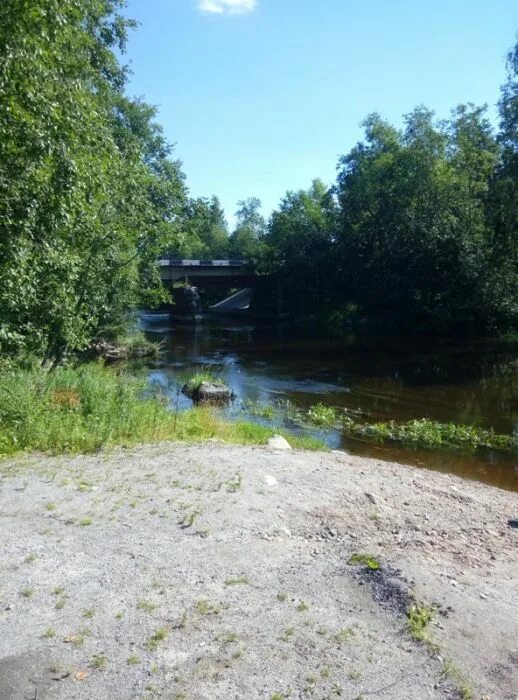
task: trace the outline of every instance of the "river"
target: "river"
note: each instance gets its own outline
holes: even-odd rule
[[[419,418],[473,425],[509,434],[518,431],[518,346],[488,340],[458,341],[421,339],[381,338],[353,335],[336,340],[323,339],[282,326],[257,325],[218,318],[191,325],[174,324],[165,317],[143,316],[141,323],[151,339],[164,341],[165,353],[160,365],[150,370],[150,381],[160,384],[169,395],[171,406],[190,407],[192,403],[178,391],[188,374],[204,368],[220,376],[234,391],[237,399],[224,411],[231,420],[239,417],[277,426],[280,418],[260,418],[250,412],[250,406],[289,401],[304,409],[318,403],[359,413],[370,422]],[[473,452],[418,449],[368,443],[346,436],[338,429],[315,428],[309,430],[334,449],[449,472],[518,492],[518,455],[503,454],[492,449]],[[296,431],[302,430],[285,418],[281,427]]]

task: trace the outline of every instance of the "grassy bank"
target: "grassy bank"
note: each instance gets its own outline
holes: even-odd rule
[[[196,408],[186,412],[174,413],[168,407],[167,397],[161,393],[146,394],[146,377],[115,368],[107,368],[100,364],[86,364],[75,368],[61,368],[49,373],[38,368],[30,369],[6,368],[0,375],[0,455],[9,455],[25,451],[41,451],[55,453],[86,453],[108,446],[125,445],[164,440],[199,441],[214,438],[237,444],[265,444],[276,430],[247,422],[224,422],[212,409]],[[319,441],[309,438],[296,438],[290,435],[288,439],[295,448],[318,449],[323,447]]]

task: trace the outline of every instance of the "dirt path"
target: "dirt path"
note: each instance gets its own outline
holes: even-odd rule
[[[467,697],[511,700],[518,698],[518,532],[507,525],[508,518],[518,517],[517,495],[436,473],[340,454],[288,452],[207,444],[189,447],[167,444],[72,459],[35,457],[0,464],[0,696],[2,700],[170,698],[180,700],[315,698],[418,700]],[[412,603],[436,608],[425,633],[431,641],[421,644],[407,633],[405,610]],[[348,563],[353,553],[374,555],[383,567],[374,572]]]

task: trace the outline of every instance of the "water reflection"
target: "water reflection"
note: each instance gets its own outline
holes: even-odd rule
[[[230,416],[247,417],[246,402],[268,403],[277,400],[290,401],[306,409],[318,402],[364,413],[370,421],[395,419],[401,421],[424,417],[445,422],[472,424],[509,434],[518,428],[518,348],[489,341],[454,342],[436,341],[405,341],[399,338],[360,338],[352,336],[332,341],[300,334],[279,326],[256,326],[218,320],[196,325],[171,326],[161,317],[156,325],[149,317],[142,323],[151,337],[164,340],[166,351],[164,366],[150,372],[151,381],[159,383],[169,394],[171,403],[187,409],[191,401],[177,392],[177,387],[192,370],[207,367],[218,373],[235,392],[237,400],[226,410]],[[324,439],[332,447],[358,454],[434,468],[487,482],[504,488],[518,490],[518,459],[492,451],[471,454],[449,453],[372,444],[350,439],[336,430],[323,432],[315,429],[313,433]]]

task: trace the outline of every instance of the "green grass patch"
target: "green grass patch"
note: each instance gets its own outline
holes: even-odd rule
[[[264,445],[275,433],[273,429],[244,421],[230,422],[224,420],[211,407],[198,407],[175,415],[167,406],[167,398],[160,393],[149,395],[145,373],[131,372],[119,366],[107,367],[100,363],[92,363],[73,367],[59,368],[52,372],[36,369],[9,368],[0,373],[0,455],[7,456],[23,452],[41,451],[55,454],[66,453],[74,454],[94,452],[104,447],[119,445],[129,446],[140,443],[170,440],[197,442],[212,438],[235,444]],[[293,447],[313,450],[326,449],[321,442],[312,438],[285,435]]]
[[[424,606],[416,605],[412,605],[409,609],[407,613],[408,622],[407,623],[409,631],[413,638],[419,641],[428,641],[427,628],[433,618],[433,612],[431,608]]]
[[[207,370],[202,370],[189,377],[186,382],[184,386],[184,391],[191,393],[198,391],[202,384],[206,382],[209,383],[222,383],[220,378],[213,373]]]

